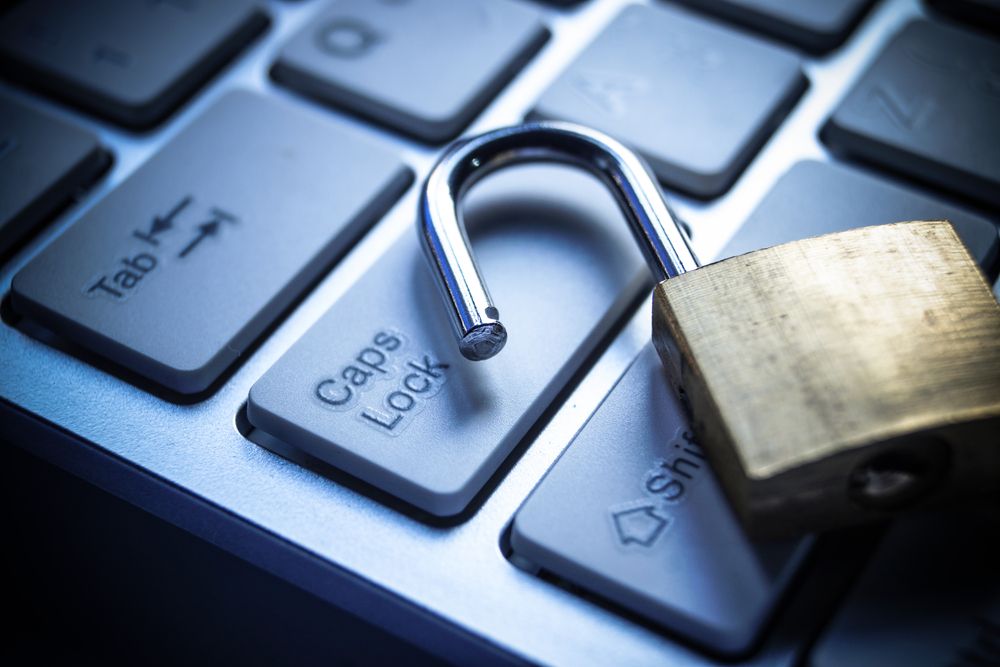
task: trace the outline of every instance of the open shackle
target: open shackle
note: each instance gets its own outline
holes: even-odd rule
[[[655,179],[643,160],[619,142],[600,132],[578,125],[560,122],[537,122],[493,130],[477,136],[457,141],[445,151],[425,182],[419,209],[420,237],[436,281],[449,310],[463,356],[471,360],[485,360],[497,354],[506,342],[507,334],[476,265],[459,208],[460,200],[475,182],[494,171],[507,166],[532,162],[555,162],[575,165],[597,176],[611,191],[625,216],[650,268],[659,282],[697,268],[698,264],[688,245],[684,234],[667,208]]]

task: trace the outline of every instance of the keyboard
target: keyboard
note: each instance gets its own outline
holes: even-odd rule
[[[0,12],[0,440],[18,446],[449,662],[574,665],[1000,664],[1000,551],[987,536],[998,530],[998,509],[907,516],[894,522],[775,542],[750,541],[740,528],[666,383],[650,341],[650,276],[610,195],[590,175],[559,165],[525,165],[501,171],[473,187],[463,205],[471,241],[512,337],[502,356],[477,364],[461,358],[418,245],[415,221],[420,185],[450,139],[531,119],[567,119],[620,138],[646,158],[703,263],[798,238],[897,220],[948,218],[1000,295],[1000,4],[992,0],[581,0],[155,0],[25,0]]]

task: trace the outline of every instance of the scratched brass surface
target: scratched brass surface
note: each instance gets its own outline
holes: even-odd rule
[[[722,261],[661,283],[654,292],[654,342],[675,385],[683,388],[697,431],[738,513],[754,534],[779,534],[861,521],[904,509],[972,495],[995,495],[1000,484],[1000,308],[974,262],[946,221],[924,221],[868,227],[778,246]],[[871,470],[871,460],[879,471],[899,467],[913,478],[933,481],[923,494],[899,503],[868,503],[849,492],[859,470]]]

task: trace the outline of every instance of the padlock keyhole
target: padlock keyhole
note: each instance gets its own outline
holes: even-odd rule
[[[864,508],[876,510],[899,510],[914,503],[936,488],[946,475],[949,463],[949,447],[941,438],[928,437],[915,442],[908,442],[905,449],[897,449],[883,452],[857,465],[848,479],[848,493],[853,502]]]

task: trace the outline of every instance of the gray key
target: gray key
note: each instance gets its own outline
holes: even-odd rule
[[[813,52],[826,52],[841,44],[871,4],[872,0],[756,0],[680,0],[688,5],[704,10],[791,43]]]
[[[706,198],[726,191],[769,135],[773,126],[806,87],[797,57],[776,47],[699,18],[683,10],[660,7],[631,6],[626,8],[562,75],[541,99],[532,115],[539,118],[567,120],[600,129],[632,145],[646,157],[659,178],[672,187]]]
[[[444,141],[456,135],[542,45],[548,34],[533,9],[505,0],[414,0],[407,2],[372,2],[368,0],[344,0],[333,5],[299,32],[283,50],[271,73],[278,81],[329,104],[340,106],[427,141]]]
[[[6,75],[130,127],[147,127],[165,116],[268,24],[268,17],[248,0],[34,0],[16,5],[0,19],[0,65]]]
[[[176,392],[193,393],[206,389],[341,252],[396,199],[412,178],[408,169],[382,150],[336,128],[312,112],[239,91],[223,98],[13,277],[13,306],[59,333]]]
[[[938,24],[918,20],[903,27],[838,107],[825,128],[826,139],[834,147],[889,168],[1000,207],[1000,73],[1000,43],[975,34]]]
[[[769,246],[857,227],[920,219],[946,219],[950,221],[984,271],[992,273],[997,263],[999,246],[997,228],[989,221],[965,210],[913,190],[841,165],[808,161],[798,163],[783,175],[720,254],[720,258],[741,254]]]
[[[512,336],[502,354],[486,362],[468,362],[461,354],[413,230],[409,230],[339,302],[252,387],[248,404],[248,420],[263,431],[437,516],[460,513],[530,428],[637,294],[649,285],[648,273],[613,200],[595,180],[560,166],[525,166],[500,173],[475,186],[463,207],[477,258]],[[574,193],[567,200],[552,199],[551,192]],[[548,316],[555,305],[561,309],[559,319]]]
[[[92,183],[108,164],[108,154],[102,149],[96,136],[81,128],[6,98],[0,98],[0,255],[7,251],[22,235],[61,206],[79,189]]]
[[[811,537],[794,542],[749,543],[691,436],[685,418],[666,381],[658,357],[649,344],[514,517],[510,540],[514,553],[545,570],[626,607],[716,652],[735,653],[747,649],[757,636],[784,587],[809,548]]]
[[[952,665],[958,667],[976,667],[1000,664],[1000,536],[1000,518],[992,507],[979,510],[916,516],[897,522],[881,544],[876,555],[818,643],[809,663],[815,667],[905,665],[909,667]]]

